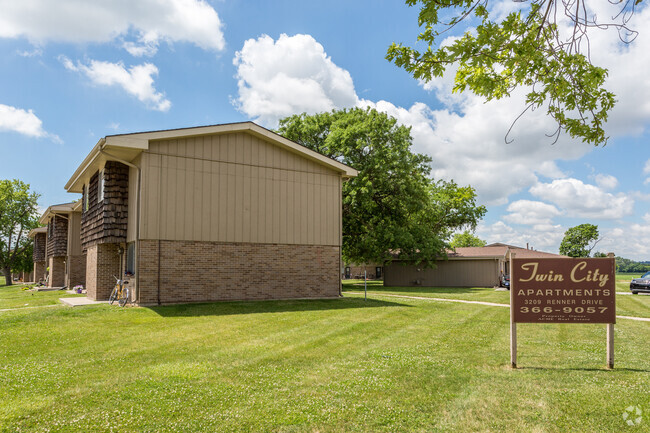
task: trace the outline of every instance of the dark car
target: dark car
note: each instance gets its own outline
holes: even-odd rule
[[[640,292],[650,293],[650,272],[646,272],[642,277],[633,279],[630,284],[630,290],[633,294],[637,294]]]
[[[499,283],[501,287],[510,288],[510,278],[509,274],[505,274],[504,276],[503,273],[500,277],[500,279]]]

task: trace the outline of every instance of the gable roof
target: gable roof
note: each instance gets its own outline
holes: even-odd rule
[[[514,253],[516,258],[551,258],[566,257],[561,255],[514,246],[500,243],[496,243],[481,247],[460,247],[455,249],[455,251],[449,251],[448,256],[450,259],[455,258],[490,258],[505,257],[508,251]]]
[[[76,170],[64,187],[69,192],[82,192],[84,180],[100,168],[105,160],[120,159],[127,161],[133,161],[141,152],[149,149],[150,141],[179,138],[186,138],[207,135],[245,132],[272,143],[290,152],[299,154],[306,158],[340,173],[345,178],[357,176],[358,171],[334,159],[323,155],[256,124],[249,121],[243,122],[144,132],[126,134],[110,135],[100,139]]]
[[[46,232],[47,234],[47,227],[40,227],[33,229],[28,233],[28,237],[32,238],[36,236],[36,234],[41,233],[45,234]]]
[[[72,202],[66,203],[53,205],[49,206],[43,214],[39,219],[39,223],[43,225],[47,224],[50,218],[55,215],[60,214],[68,214],[74,211],[75,206],[78,202]]]

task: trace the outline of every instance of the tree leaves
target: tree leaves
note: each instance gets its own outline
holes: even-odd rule
[[[599,235],[598,226],[591,224],[583,224],[569,228],[565,233],[559,249],[560,254],[572,257],[588,257],[591,251],[599,241]]]
[[[372,109],[355,108],[312,115],[303,114],[291,116],[280,121],[279,134],[351,166],[359,171],[359,175],[343,184],[343,254],[347,262],[358,263],[391,261],[393,252],[399,254],[401,258],[418,262],[433,263],[436,258],[445,255],[448,239],[454,230],[466,225],[474,226],[485,213],[484,206],[476,206],[474,190],[470,187],[460,187],[453,182],[433,181],[429,178],[431,157],[411,152],[410,128],[398,125],[396,119]]]
[[[29,191],[29,185],[19,180],[0,180],[0,270],[8,271],[25,261],[24,255],[31,243],[28,237],[29,231],[37,226],[37,204],[38,194]],[[11,284],[10,275],[5,275],[7,283]]]
[[[466,230],[466,231],[454,235],[450,244],[452,248],[467,247],[482,247],[486,245],[486,241],[479,238]]]
[[[589,43],[583,41],[589,29],[598,25],[585,9],[579,8],[567,15],[573,22],[574,28],[567,38],[554,19],[558,5],[557,0],[527,0],[530,6],[525,17],[519,12],[512,12],[500,21],[488,10],[488,0],[406,0],[409,6],[420,5],[419,24],[425,30],[416,38],[427,45],[425,52],[394,42],[388,49],[386,58],[410,73],[417,79],[428,81],[443,75],[448,66],[458,65],[453,92],[471,91],[489,101],[509,96],[516,87],[527,88],[526,106],[523,111],[544,107],[548,115],[557,122],[556,140],[563,129],[571,136],[595,145],[606,145],[608,138],[604,129],[608,115],[615,103],[615,95],[604,88],[607,70],[592,64],[581,49]],[[468,31],[448,45],[440,46],[442,35],[463,21],[468,25],[478,23],[473,31]],[[619,23],[608,23],[607,26],[628,30],[625,26],[628,15],[623,15]],[[635,6],[626,1],[621,7],[624,12],[633,12]],[[581,6],[585,0],[579,0],[570,4]],[[450,15],[449,21],[443,21],[441,17]]]

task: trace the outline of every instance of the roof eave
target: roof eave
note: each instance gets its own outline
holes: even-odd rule
[[[68,181],[65,186],[66,192],[80,192],[76,186],[77,182],[96,158],[100,155],[100,151],[102,147],[106,141],[105,138],[101,138],[86,157],[84,159],[75,171],[71,178]]]

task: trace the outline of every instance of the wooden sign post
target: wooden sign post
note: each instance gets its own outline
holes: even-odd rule
[[[511,367],[517,368],[517,323],[607,323],[607,368],[614,368],[614,325],[616,320],[615,287],[615,259],[611,257],[605,258],[570,258],[518,259],[511,253],[510,262],[511,284],[510,288],[511,308]]]

